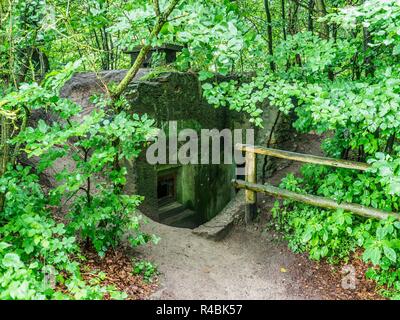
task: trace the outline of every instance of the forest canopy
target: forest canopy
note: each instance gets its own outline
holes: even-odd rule
[[[371,163],[371,169],[364,173],[305,165],[300,178],[289,174],[280,185],[289,190],[328,197],[339,202],[347,201],[398,213],[400,204],[400,2],[396,0],[89,0],[0,0],[0,299],[100,299],[105,297],[126,298],[118,289],[86,283],[81,276],[81,248],[91,246],[101,256],[120,245],[124,234],[129,233],[129,245],[136,246],[157,240],[157,236],[141,232],[141,216],[133,214],[142,200],[142,196],[125,194],[126,176],[125,160],[135,159],[155,132],[153,119],[132,112],[123,94],[151,48],[170,43],[181,45],[183,49],[175,62],[167,66],[158,65],[161,56],[153,55],[154,69],[190,72],[198,75],[205,99],[215,108],[227,108],[245,114],[255,126],[261,126],[264,107],[273,106],[279,109],[278,116],[289,115],[295,129],[302,133],[315,133],[324,137],[322,148],[326,156]],[[347,212],[332,212],[285,200],[274,207],[275,227],[284,233],[291,249],[297,252],[307,251],[312,259],[327,259],[332,262],[346,260],[355,252],[361,252],[361,259],[372,266],[366,274],[382,286],[384,295],[398,298],[400,290],[400,223],[394,220],[376,221],[357,217]],[[77,72],[96,72],[127,68],[127,75],[118,83],[104,84],[105,94],[92,97],[97,109],[77,122],[82,106],[60,96],[61,87]],[[58,186],[48,189],[39,181],[40,174],[68,153],[75,165],[58,173]],[[53,266],[58,286],[54,288],[43,287],[44,267]],[[67,222],[58,222],[56,215],[68,201]],[[126,52],[138,46],[142,49],[132,65]],[[54,123],[32,116],[49,112],[54,115]],[[217,75],[235,75],[239,80],[219,81]],[[26,159],[41,158],[36,166],[28,165]]]

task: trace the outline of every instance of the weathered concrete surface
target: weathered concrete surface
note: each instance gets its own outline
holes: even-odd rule
[[[242,113],[236,112],[227,108],[214,108],[207,103],[202,95],[201,84],[196,74],[188,72],[164,72],[158,73],[154,70],[148,69],[140,69],[138,73],[128,87],[124,95],[130,105],[130,110],[135,113],[146,114],[155,121],[155,125],[159,128],[165,129],[168,139],[170,134],[167,129],[169,121],[176,121],[178,130],[190,128],[199,134],[202,129],[249,128],[252,126]],[[160,221],[157,211],[159,206],[158,191],[158,180],[166,174],[175,176],[175,200],[196,213],[196,225],[206,222],[216,216],[226,205],[231,199],[234,194],[230,181],[235,177],[235,164],[210,165],[206,164],[192,165],[150,165],[146,160],[144,149],[140,156],[134,161],[126,163],[128,169],[126,193],[139,194],[145,197],[140,210],[155,220]],[[61,97],[67,97],[82,107],[80,119],[92,112],[95,106],[90,100],[93,95],[105,93],[106,84],[117,83],[125,76],[127,70],[115,70],[96,73],[80,73],[73,76],[61,90]],[[263,116],[264,128],[256,128],[256,144],[265,145],[269,142],[272,147],[280,147],[292,138],[290,122],[282,115],[278,116],[278,110],[265,102],[261,106],[264,110]],[[223,234],[225,227],[221,227],[223,223],[229,229],[230,219],[223,215],[197,232],[207,236],[219,238],[218,234]],[[55,183],[54,175],[65,167],[72,168],[75,163],[66,156],[65,159],[57,160],[54,166],[45,173],[44,178],[50,185]],[[264,162],[264,158],[258,156],[257,167],[259,181],[263,171],[269,173],[276,169],[274,158]],[[179,141],[178,148],[186,142]],[[167,145],[167,154],[169,150]]]
[[[201,84],[195,74],[180,72],[165,72],[157,74],[150,73],[140,81],[133,81],[126,90],[125,95],[133,111],[140,114],[145,113],[155,120],[157,128],[163,128],[168,140],[175,138],[175,134],[169,125],[171,120],[176,122],[177,132],[183,129],[190,129],[197,133],[198,138],[198,150],[201,150],[201,129],[218,129],[233,128],[233,123],[238,119],[242,119],[243,115],[225,108],[214,108],[207,103],[202,95]],[[206,164],[202,163],[182,165],[178,164],[158,165],[151,165],[146,161],[145,150],[136,161],[133,167],[128,167],[129,175],[135,175],[132,179],[128,178],[127,192],[142,194],[145,198],[140,210],[158,222],[160,218],[155,215],[159,206],[157,191],[157,184],[158,178],[167,175],[176,176],[176,201],[183,204],[187,208],[196,212],[197,225],[205,222],[216,216],[226,205],[230,201],[233,194],[233,189],[230,183],[235,173],[235,164]],[[187,141],[178,141],[178,150]],[[166,150],[168,154],[177,150],[170,150],[167,142]]]
[[[192,230],[193,234],[203,237],[210,240],[219,241],[226,237],[232,229],[235,221],[242,212],[245,204],[244,190],[240,190],[236,195],[219,214],[209,221]]]
[[[226,108],[216,109],[207,104],[202,96],[201,86],[196,75],[192,73],[172,72],[156,73],[150,69],[142,68],[132,81],[124,94],[135,113],[145,114],[154,119],[157,127],[167,129],[169,121],[177,121],[179,130],[190,128],[200,133],[202,128],[221,129],[227,127],[234,119],[227,115],[232,113]],[[196,212],[197,225],[213,217],[224,208],[231,198],[233,190],[229,182],[233,178],[234,170],[233,165],[150,165],[146,160],[144,149],[141,156],[134,161],[126,163],[128,170],[126,192],[143,195],[145,199],[141,206],[142,211],[158,221],[157,212],[158,205],[157,186],[157,178],[168,171],[176,175],[176,200],[183,204],[187,208]],[[96,106],[91,102],[91,97],[96,94],[106,93],[106,84],[117,83],[125,76],[127,70],[114,70],[97,73],[90,72],[75,74],[65,85],[61,91],[61,97],[67,97],[82,107],[78,120],[91,113]],[[46,179],[50,180],[58,170],[62,170],[67,163],[74,164],[67,157],[55,163],[56,172],[46,172]]]
[[[81,116],[88,114],[92,111],[94,106],[90,101],[91,95],[105,93],[106,88],[105,84],[116,83],[123,79],[127,71],[125,70],[115,70],[111,71],[105,71],[97,73],[92,72],[78,73],[73,76],[64,86],[61,90],[60,95],[63,97],[70,99],[81,106],[83,110]],[[140,69],[135,77],[132,81],[137,81],[149,72],[149,69]]]

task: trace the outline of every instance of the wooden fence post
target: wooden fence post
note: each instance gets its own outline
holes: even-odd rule
[[[367,218],[371,218],[383,220],[387,219],[390,216],[400,221],[400,215],[396,213],[368,207],[357,204],[344,202],[338,203],[334,200],[327,198],[306,194],[302,194],[279,188],[267,183],[262,185],[251,183],[241,180],[234,180],[233,185],[237,188],[268,194],[283,199],[288,199],[299,202],[302,202],[306,204],[331,210],[336,210],[340,209],[345,211],[354,213]]]
[[[256,191],[249,190],[245,190],[246,205],[245,210],[245,223],[248,224],[253,220],[256,215],[257,211],[256,201],[257,197]],[[245,157],[245,176],[246,182],[252,183],[256,183],[256,153],[247,151]]]
[[[322,157],[313,155],[303,154],[288,151],[249,145],[237,144],[235,148],[245,152],[246,165],[245,168],[245,181],[241,180],[232,180],[232,184],[237,188],[245,189],[246,206],[245,211],[245,221],[247,225],[253,220],[257,212],[256,200],[257,192],[260,192],[281,198],[305,203],[314,206],[332,210],[336,210],[340,209],[345,211],[354,213],[367,218],[373,218],[383,220],[392,217],[400,221],[400,214],[395,212],[390,212],[353,203],[348,203],[344,202],[340,203],[328,198],[293,192],[288,190],[275,187],[269,184],[260,185],[256,184],[256,154],[259,154],[308,163],[363,171],[367,171],[371,166],[370,164],[346,160]]]

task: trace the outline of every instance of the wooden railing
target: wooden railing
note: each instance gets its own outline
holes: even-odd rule
[[[292,152],[257,146],[242,144],[237,144],[235,148],[245,152],[245,181],[241,180],[233,180],[232,183],[237,188],[245,189],[246,206],[245,213],[245,222],[250,223],[256,214],[257,210],[257,198],[256,193],[259,192],[275,196],[279,198],[289,199],[328,209],[342,209],[368,218],[385,219],[391,216],[400,221],[400,215],[397,213],[385,211],[352,203],[338,203],[331,199],[312,195],[302,194],[279,188],[267,183],[262,185],[256,183],[256,154],[260,154],[280,158],[308,163],[365,171],[371,166],[369,164],[352,161],[322,157]]]

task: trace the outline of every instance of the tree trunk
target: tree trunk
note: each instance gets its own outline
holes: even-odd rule
[[[287,39],[286,24],[286,13],[285,4],[285,0],[281,0],[281,6],[282,22],[282,26],[283,38],[286,42]]]
[[[312,32],[312,33],[314,32],[313,15],[314,8],[315,2],[315,0],[309,0],[308,5],[308,31]]]
[[[316,0],[316,6],[318,13],[319,17],[323,17],[326,16],[327,12],[326,7],[324,0]],[[329,26],[327,22],[323,20],[322,25],[322,38],[327,39],[329,39]]]
[[[272,21],[270,9],[269,0],[264,0],[264,5],[266,14],[267,22],[268,45],[268,47],[269,54],[272,58],[273,54],[273,38],[272,25]],[[272,60],[270,63],[271,70],[274,71],[275,71],[275,64]]]

